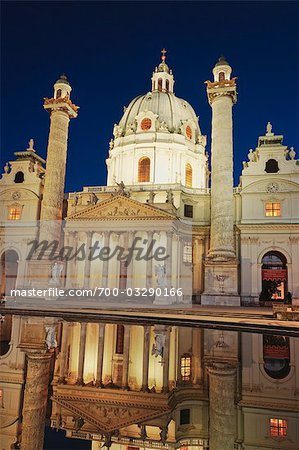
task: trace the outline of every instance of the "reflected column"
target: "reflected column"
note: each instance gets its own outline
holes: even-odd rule
[[[27,357],[27,369],[22,416],[22,427],[21,450],[41,450],[43,447],[45,423],[48,393],[50,365],[53,351],[37,351],[24,349]]]
[[[233,450],[236,437],[236,365],[222,362],[214,362],[208,366],[209,382],[209,414],[210,418],[209,441],[209,450]]]
[[[66,372],[67,368],[67,353],[68,333],[68,322],[64,322],[61,324],[62,328],[62,338],[61,342],[60,361],[60,366],[58,383],[61,384],[65,384],[67,380],[67,376]]]
[[[87,324],[88,323],[84,322],[80,324],[81,328],[80,333],[79,352],[78,367],[78,375],[76,384],[79,385],[83,385],[84,383],[84,371],[85,351],[86,338],[87,328]]]
[[[149,356],[150,336],[150,326],[144,326],[144,336],[143,355],[143,359],[142,380],[142,389],[140,389],[144,392],[148,392],[149,388],[148,387],[149,365]]]
[[[124,325],[124,347],[123,360],[122,381],[122,389],[127,390],[128,388],[128,382],[129,364],[129,360],[130,340],[130,330],[131,326],[129,325]]]
[[[98,326],[98,344],[97,365],[97,369],[95,386],[98,387],[103,387],[102,377],[103,367],[104,344],[105,336],[105,324],[101,323]]]

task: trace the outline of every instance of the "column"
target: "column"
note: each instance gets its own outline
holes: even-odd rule
[[[213,71],[215,79],[215,83],[207,82],[208,86],[207,91],[209,102],[212,109],[212,144],[211,153],[212,159],[211,164],[212,168],[211,177],[211,239],[210,244],[209,257],[216,258],[236,258],[234,243],[234,211],[233,188],[233,132],[232,109],[234,103],[236,103],[236,86],[235,79],[230,80],[231,69],[226,61],[223,67],[217,63]],[[226,82],[221,85],[218,81],[218,73],[221,67],[226,74]]]
[[[170,231],[167,231],[166,234],[167,238],[166,247],[166,255],[169,256],[166,260],[166,272],[167,288],[170,289],[172,282],[172,275],[171,277],[172,271],[172,256],[173,258],[172,251],[172,234],[174,234]]]
[[[152,259],[148,259],[146,262],[146,288],[148,289],[152,287],[153,287],[153,282],[152,278],[153,274],[153,261]],[[151,244],[153,239],[154,232],[150,230],[151,231],[147,231],[148,248]]]
[[[108,286],[108,276],[109,264],[109,260],[105,260],[103,261],[102,272],[102,287],[105,288]],[[102,234],[104,234],[104,247],[109,247],[110,235],[111,232],[110,231],[106,231]]]
[[[66,288],[71,288],[76,286],[76,281],[77,276],[76,269],[76,261],[77,257],[75,256],[69,261],[67,261],[67,267],[66,284]],[[71,255],[73,256],[76,255],[78,242],[77,244],[77,232],[75,231],[70,231],[69,234],[69,239],[68,244],[72,249]]]
[[[166,327],[165,338],[165,344],[163,354],[163,382],[162,391],[163,393],[167,393],[169,389],[169,356],[170,336],[170,327]]]
[[[91,261],[89,257],[90,249],[92,245],[92,240],[93,232],[91,231],[87,231],[89,232],[86,232],[87,237],[86,244],[86,255],[84,269],[84,287],[87,288],[90,286],[90,279],[91,265]]]
[[[144,328],[144,338],[143,353],[143,357],[142,384],[142,389],[140,389],[144,392],[148,392],[148,385],[149,365],[149,355],[150,335],[150,331],[151,327],[147,325],[147,326],[142,327]]]
[[[78,369],[78,376],[76,384],[79,385],[83,385],[84,383],[84,371],[85,351],[86,336],[87,328],[87,324],[88,323],[84,322],[80,324],[81,328],[80,333],[79,352]]]
[[[127,266],[127,288],[132,288],[133,286],[133,270],[134,258],[132,258],[130,262]],[[127,247],[126,251],[128,251],[129,248],[131,248],[133,243],[135,232],[130,231],[127,233],[128,237]]]
[[[28,350],[24,349],[27,357],[27,370],[24,397],[22,416],[22,425],[21,450],[39,450],[43,449],[44,434],[46,413],[48,394],[50,364],[53,352]]]
[[[124,346],[123,361],[122,382],[122,389],[127,390],[128,388],[128,380],[129,364],[129,360],[130,340],[130,325],[124,325]]]
[[[60,366],[58,384],[62,384],[66,383],[67,379],[67,375],[66,371],[67,369],[67,353],[68,333],[68,323],[66,322],[62,322],[61,327],[62,325],[62,337],[61,341],[60,362]]]
[[[103,387],[102,377],[103,367],[104,344],[105,336],[105,325],[104,323],[100,323],[99,325],[98,323],[98,345],[97,362],[97,366],[96,379],[95,386],[98,387]]]
[[[209,382],[209,402],[210,400],[209,411],[210,426],[209,433],[209,450],[233,450],[236,437],[236,423],[237,419],[236,400],[236,366],[228,363],[215,362],[208,366]]]

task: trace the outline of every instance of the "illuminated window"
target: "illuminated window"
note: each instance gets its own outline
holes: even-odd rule
[[[169,91],[169,80],[166,80],[166,90]]]
[[[219,75],[219,82],[221,82],[225,80],[225,73],[224,72],[220,72]]]
[[[192,168],[190,164],[188,163],[186,164],[185,173],[185,183],[186,187],[192,187]]]
[[[140,159],[138,163],[138,182],[149,182],[150,180],[150,159],[146,157],[144,157]]]
[[[58,89],[57,92],[56,98],[60,98],[62,94],[62,93],[61,89]]]
[[[145,131],[150,129],[152,125],[152,122],[150,118],[144,118],[141,122],[141,129]]]
[[[19,207],[11,207],[9,211],[9,220],[20,220],[21,216],[21,208]]]
[[[265,207],[265,215],[268,217],[277,217],[281,216],[281,205],[280,203],[276,203],[268,202]]]
[[[162,89],[162,79],[158,79],[158,91],[160,91],[161,93]]]
[[[276,437],[286,437],[287,435],[287,420],[283,419],[275,418],[270,418],[270,432],[271,436]]]
[[[191,243],[187,243],[184,245],[183,252],[183,262],[188,263],[192,263],[192,245]]]
[[[116,336],[116,340],[115,353],[118,354],[123,354],[124,348],[124,327],[125,326],[117,324]]]
[[[191,205],[185,204],[184,207],[184,216],[186,217],[193,218],[193,205]]]
[[[187,126],[186,129],[186,134],[187,138],[191,140],[192,138],[192,130],[190,126]],[[192,173],[192,168],[191,171]]]
[[[181,356],[180,368],[181,374],[181,380],[184,381],[191,381],[191,355],[189,354],[185,354]]]

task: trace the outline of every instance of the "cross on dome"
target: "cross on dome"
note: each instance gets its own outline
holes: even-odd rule
[[[152,91],[173,92],[173,87],[174,81],[172,73],[165,61],[167,51],[164,47],[161,51],[161,63],[155,68],[155,72],[153,73],[152,82]]]

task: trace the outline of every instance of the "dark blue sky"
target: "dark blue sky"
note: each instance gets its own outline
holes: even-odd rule
[[[66,190],[78,190],[84,185],[100,185],[106,183],[106,157],[114,123],[120,119],[124,107],[133,97],[150,90],[150,78],[155,65],[159,62],[161,49],[164,45],[168,49],[167,60],[175,75],[175,94],[190,102],[199,116],[202,132],[208,135],[208,148],[210,152],[211,112],[206,97],[204,81],[211,78],[211,70],[219,55],[224,54],[232,66],[234,75],[238,77],[238,102],[234,109],[234,133],[235,179],[237,181],[249,148],[255,147],[258,135],[263,134],[268,120],[273,123],[273,131],[285,135],[285,143],[299,151],[299,81],[298,61],[299,41],[299,7],[297,2],[106,2],[10,2],[2,3],[2,64],[1,164],[12,158],[14,151],[25,149],[29,138],[35,138],[35,147],[42,156],[46,156],[49,119],[42,106],[44,96],[52,96],[52,86],[60,73],[66,72],[73,87],[72,100],[81,107],[79,117],[71,122],[69,140]]]

